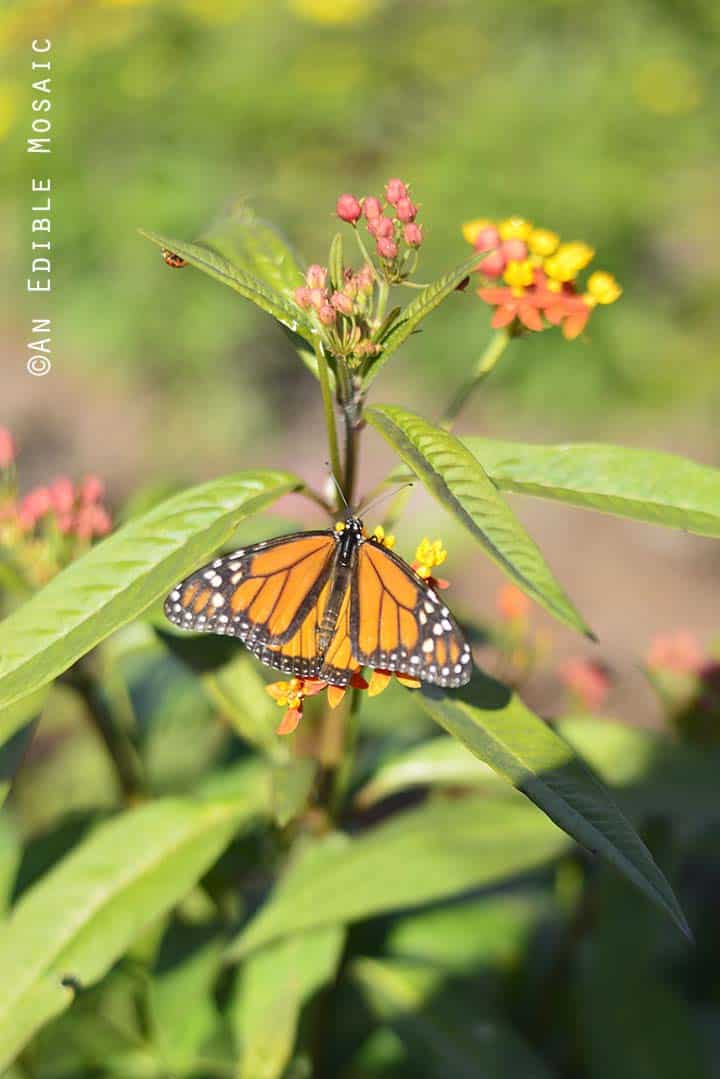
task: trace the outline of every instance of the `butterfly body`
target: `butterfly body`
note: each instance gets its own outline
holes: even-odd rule
[[[391,671],[450,688],[467,683],[472,667],[470,650],[457,624],[430,584],[376,538],[366,536],[361,519],[350,515],[340,529],[300,532],[248,546],[212,562],[185,579],[165,599],[165,613],[171,622],[184,629],[236,636],[264,663],[300,678],[317,679],[345,687],[356,670],[365,666]]]

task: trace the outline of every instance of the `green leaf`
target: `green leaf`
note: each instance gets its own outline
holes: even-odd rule
[[[233,267],[245,276],[253,276],[290,303],[298,316],[293,294],[295,289],[303,283],[303,273],[298,256],[276,227],[256,216],[249,207],[241,207],[230,217],[220,222],[206,233],[198,242],[198,247],[205,247],[226,260]],[[302,333],[292,330],[292,324],[282,323],[283,329],[308,369],[317,377],[317,361],[313,347],[309,345],[306,329]]]
[[[352,922],[387,911],[418,906],[477,887],[493,884],[510,876],[533,869],[567,849],[567,838],[550,821],[520,800],[495,803],[476,797],[452,802],[438,802],[407,811],[356,839],[334,834],[310,848],[291,865],[272,897],[230,947],[230,957],[236,959],[279,937],[324,925]]]
[[[340,291],[343,287],[345,283],[344,276],[344,266],[343,239],[342,234],[338,233],[334,237],[330,249],[328,263],[328,271],[330,282],[333,290]]]
[[[112,632],[139,615],[184,576],[199,565],[230,537],[240,521],[298,486],[300,481],[287,474],[273,472],[247,472],[202,484],[164,502],[140,518],[133,519],[55,577],[46,587],[0,624],[0,709],[53,679]]]
[[[34,886],[25,892],[0,929],[0,1069],[10,1063],[38,1028],[72,1004],[76,985],[87,986],[97,982],[152,921],[163,914],[181,899],[215,861],[239,828],[268,810],[267,774],[255,765],[247,765],[242,797],[227,801],[166,799],[125,813],[100,826]]]
[[[311,342],[312,330],[301,308],[288,300],[280,293],[269,287],[258,278],[236,266],[203,241],[192,243],[171,239],[150,231],[140,230],[141,234],[163,249],[169,250],[179,255],[192,265],[232,288],[280,322],[292,332]]]
[[[370,1006],[380,1019],[391,1024],[414,1055],[423,1075],[463,1077],[480,1076],[494,1079],[549,1079],[549,1072],[508,1026],[491,1015],[478,1013],[477,1001],[470,1002],[458,988],[445,987],[442,972],[433,966],[395,960],[380,960],[363,957],[354,960],[350,968],[351,975],[360,986]]]
[[[203,682],[210,696],[221,713],[226,716],[235,732],[251,745],[262,750],[270,759],[281,762],[288,759],[287,743],[274,732],[278,722],[277,706],[265,691],[266,684],[260,674],[255,660],[241,649],[233,661],[226,666],[204,677]]]
[[[540,445],[507,442],[471,437],[463,440],[498,487],[504,490],[551,499],[612,514],[709,536],[720,536],[720,471],[672,454],[591,443]]]
[[[213,226],[197,241],[198,246],[209,249],[227,260],[235,269],[259,279],[267,287],[280,294],[287,300],[291,299],[296,288],[303,283],[303,273],[299,258],[287,240],[274,225],[258,217],[251,208],[242,205],[230,215]]]
[[[359,807],[366,809],[387,797],[415,787],[445,787],[449,786],[478,788],[487,785],[502,789],[502,784],[497,775],[489,765],[472,756],[453,737],[436,737],[411,747],[404,752],[383,762],[375,774],[357,793],[356,800]]]
[[[312,996],[335,976],[343,946],[344,930],[338,926],[328,926],[314,931],[292,936],[262,949],[251,956],[244,966],[240,988],[231,1007],[230,1018],[239,1044],[240,1060],[237,1079],[281,1079],[291,1058],[301,1009]]]
[[[394,406],[380,405],[366,410],[367,421],[382,434],[440,503],[467,528],[504,572],[548,611],[567,624],[591,636],[581,617],[555,579],[536,545],[526,532],[472,453],[450,433],[436,427],[417,415]]]
[[[317,765],[315,760],[308,758],[293,758],[285,762],[276,762],[271,771],[271,777],[273,816],[279,827],[284,827],[302,812],[306,805],[315,780]]]
[[[213,988],[221,969],[222,944],[220,937],[215,937],[180,960],[153,973],[148,986],[148,1000],[152,1017],[153,1047],[168,1075],[187,1075],[196,1072],[203,1047],[210,1041],[220,1025],[221,1017],[213,999]]]
[[[507,688],[476,671],[469,685],[448,695],[434,688],[423,689],[420,700],[430,715],[472,753],[509,781],[579,843],[604,857],[649,898],[666,912],[686,936],[691,936],[686,919],[667,881],[644,844],[601,783],[574,753],[570,745],[534,714]]]
[[[404,308],[399,319],[393,323],[389,331],[380,342],[384,348],[370,368],[365,378],[366,387],[372,382],[392,354],[418,327],[421,322],[447,298],[470,273],[477,264],[478,258],[476,252],[454,269],[423,289],[411,303]]]
[[[551,896],[539,890],[523,889],[503,892],[498,895],[435,907],[396,919],[386,935],[386,949],[394,957],[425,962],[438,968],[460,972],[472,972],[481,967],[503,970],[522,961],[531,937],[537,932],[539,924],[550,916],[553,910]]]
[[[669,1079],[710,1079],[712,1072],[699,1033],[697,1018],[667,973],[666,956],[668,945],[657,922],[637,900],[636,896],[619,889],[616,881],[604,878],[596,891],[594,925],[580,955],[577,1012],[585,1055],[584,1073],[591,1079]]]

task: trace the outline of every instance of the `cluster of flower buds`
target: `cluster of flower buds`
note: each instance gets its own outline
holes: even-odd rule
[[[22,497],[18,496],[14,473],[15,451],[12,436],[5,428],[0,428],[0,545],[12,549],[15,561],[24,566],[28,579],[34,583],[41,584],[80,553],[96,538],[107,534],[111,528],[111,516],[103,503],[104,485],[98,477],[90,475],[76,486],[67,476],[58,477],[49,484],[33,488]]]
[[[479,297],[495,309],[491,325],[495,328],[508,327],[538,331],[559,324],[566,339],[574,339],[583,331],[595,306],[613,303],[620,297],[622,290],[613,276],[605,271],[596,271],[589,275],[582,290],[577,277],[588,265],[596,252],[586,243],[577,241],[561,243],[558,233],[539,227],[520,217],[512,217],[499,222],[481,218],[463,224],[463,237],[483,256],[476,269],[489,283],[477,289]],[[505,287],[489,284],[499,278],[504,279]]]
[[[295,302],[304,310],[311,312],[319,323],[332,353],[356,362],[379,353],[381,346],[372,340],[371,309],[375,275],[372,267],[366,264],[357,273],[350,268],[343,268],[342,279],[335,283],[340,287],[333,287],[328,268],[313,263],[308,269],[305,276],[305,284],[296,289],[294,295]]]
[[[351,194],[342,194],[335,205],[338,218],[356,227],[363,218],[368,234],[373,238],[384,276],[391,281],[402,281],[414,268],[416,261],[415,254],[423,242],[422,227],[416,223],[418,208],[410,196],[409,187],[397,177],[386,182],[384,199],[369,195],[359,199]]]
[[[385,690],[394,676],[406,688],[414,689],[420,687],[420,682],[406,675],[379,669],[373,669],[369,681],[364,678],[360,668],[353,673],[347,687],[332,685],[320,680],[296,678],[267,685],[266,690],[280,708],[286,709],[277,730],[278,735],[290,734],[296,729],[302,717],[305,699],[327,690],[327,701],[330,708],[335,708],[340,704],[349,688],[367,691],[369,696],[376,696]],[[417,548],[413,568],[434,587],[448,588],[450,582],[438,580],[431,576],[432,569],[446,560],[447,553],[440,540],[432,542],[425,537]],[[382,526],[377,526],[371,534],[386,546],[392,549],[395,541],[394,536],[386,534]],[[344,522],[338,522],[336,528],[339,532],[345,528]]]

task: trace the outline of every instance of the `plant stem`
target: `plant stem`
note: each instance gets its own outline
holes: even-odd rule
[[[335,420],[334,407],[331,391],[327,358],[322,344],[318,343],[315,348],[318,365],[318,370],[328,442],[331,469],[339,484],[342,479],[342,473]]]
[[[442,426],[450,430],[474,390],[487,376],[492,370],[502,355],[510,340],[510,335],[506,329],[501,329],[496,332],[479,358],[472,376],[462,385],[451,401],[442,419]]]
[[[358,718],[361,705],[361,691],[354,688],[351,691],[350,705],[344,723],[344,745],[342,754],[334,775],[330,799],[329,809],[332,817],[336,818],[351,778],[357,740]]]
[[[144,793],[139,764],[134,748],[117,723],[102,691],[94,671],[88,669],[87,665],[80,660],[68,673],[67,682],[78,692],[86,707],[90,719],[105,747],[113,767],[125,804],[129,806],[135,804],[142,799]]]

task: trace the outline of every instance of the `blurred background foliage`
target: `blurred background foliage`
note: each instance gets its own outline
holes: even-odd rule
[[[0,416],[20,444],[24,482],[45,482],[52,473],[96,471],[107,479],[113,505],[240,467],[292,464],[314,482],[322,482],[325,458],[317,388],[271,320],[193,270],[170,271],[136,230],[140,226],[190,240],[237,204],[247,203],[284,230],[307,261],[323,261],[337,222],[331,212],[340,191],[376,192],[390,174],[411,180],[426,234],[419,273],[427,281],[467,255],[459,226],[470,217],[520,214],[598,249],[594,266],[614,272],[625,288],[620,304],[599,311],[581,340],[567,343],[554,331],[521,340],[475,398],[459,429],[523,439],[600,438],[679,451],[711,463],[718,462],[718,285],[720,281],[717,45],[720,16],[713,0],[612,2],[590,7],[571,0],[437,0],[236,0],[105,0],[94,2],[6,3],[0,25],[0,45],[6,58],[0,90],[0,130],[6,163],[0,189],[0,273],[9,303]],[[717,629],[708,581],[719,569],[714,544],[529,502],[518,509],[630,685],[629,706],[647,716],[649,705],[626,654],[644,650],[653,631],[684,623],[709,642]],[[400,399],[433,418],[487,343],[490,311],[470,292],[453,298],[411,339],[372,393],[376,400]],[[30,178],[50,167],[54,186],[54,291],[46,304],[22,291],[29,260]],[[25,153],[31,115],[30,40],[37,35],[53,39],[53,155]],[[29,380],[24,368],[29,319],[50,311],[55,319],[52,377]],[[465,541],[416,497],[410,531],[400,525],[400,541],[412,550],[421,530],[444,529],[460,573],[471,568]],[[468,602],[486,605],[498,575],[474,559]],[[369,434],[362,453],[367,487],[383,472],[383,450]],[[629,620],[610,599],[619,593],[633,598],[634,616]]]
[[[463,429],[522,439],[600,438],[674,449],[717,464],[720,166],[717,145],[719,7],[713,0],[614,0],[592,7],[573,0],[234,0],[61,2],[6,2],[1,17],[0,133],[5,168],[0,183],[0,274],[9,305],[0,387],[0,419],[18,438],[23,485],[92,470],[107,477],[114,509],[137,508],[178,483],[256,464],[288,466],[319,482],[325,457],[315,384],[270,321],[195,271],[170,272],[137,227],[192,239],[232,206],[245,201],[282,227],[308,261],[322,261],[337,224],[330,212],[340,191],[370,193],[392,174],[411,180],[426,231],[420,273],[428,280],[465,256],[461,221],[517,213],[598,248],[597,264],[617,275],[625,290],[621,302],[594,318],[586,337],[570,344],[553,331],[519,342],[463,418]],[[576,854],[452,906],[372,919],[351,928],[343,982],[328,1004],[321,1052],[326,1074],[355,1076],[455,1075],[514,1074],[491,1053],[520,1053],[515,1074],[663,1079],[718,1075],[717,801],[694,746],[678,756],[676,742],[626,744],[616,730],[589,719],[588,747],[618,744],[604,774],[672,879],[701,943],[692,953],[629,890]],[[265,889],[280,840],[260,830],[237,846],[177,913],[163,948],[146,939],[65,1017],[47,1029],[13,1076],[99,1076],[117,1051],[118,1075],[228,1075],[228,1033],[215,1014],[228,995],[216,952],[205,961],[203,933],[226,932],[228,919],[206,897],[243,887],[252,901]],[[641,726],[668,716],[635,668],[652,634],[684,620],[707,642],[717,631],[717,545],[626,522],[604,521],[559,507],[523,507],[522,514],[600,637],[611,668],[606,713]],[[108,694],[129,705],[139,724],[139,753],[152,795],[185,792],[241,753],[242,714],[225,723],[207,684],[140,626],[110,642]],[[0,893],[19,895],[122,799],[104,753],[76,699],[61,686],[13,790],[12,807],[24,844],[5,843]],[[434,416],[488,340],[489,311],[469,293],[452,297],[404,348],[374,392]],[[54,373],[41,381],[24,373],[28,320],[47,309],[23,293],[29,254],[30,176],[53,175]],[[408,694],[397,692],[374,703],[364,717],[356,783],[431,732]],[[422,529],[446,535],[458,614],[475,624],[487,616],[494,571],[465,554],[460,537],[422,503],[399,534],[408,554]],[[53,39],[53,156],[24,153],[31,112],[30,39]],[[522,682],[523,693],[546,712],[571,710],[565,686],[543,671]],[[154,970],[152,1061],[135,1000],[139,968]],[[211,1017],[184,1051],[188,995]],[[244,542],[295,523],[295,507],[282,507],[284,518],[265,519]],[[364,462],[369,483],[383,467],[378,443],[368,438]],[[188,990],[171,979],[194,957]],[[102,1038],[84,1014],[111,1017]],[[558,654],[579,649],[556,630]],[[292,1066],[296,1079],[310,1074],[301,1055]]]

